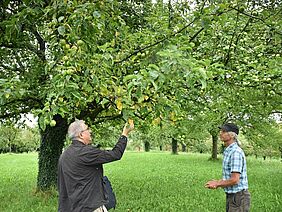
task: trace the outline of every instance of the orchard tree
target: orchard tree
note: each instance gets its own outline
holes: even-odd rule
[[[192,83],[187,83],[189,90],[186,95],[181,95],[183,104],[182,109],[186,108],[190,114],[194,114],[194,121],[198,115],[205,115],[204,119],[213,138],[213,147],[212,158],[216,158],[217,152],[217,148],[218,126],[227,121],[232,121],[245,128],[249,124],[261,122],[262,120],[271,122],[271,115],[274,113],[281,113],[281,104],[277,104],[281,99],[281,66],[282,62],[281,51],[281,1],[268,1],[262,2],[248,1],[221,3],[205,1],[204,5],[197,3],[194,10],[195,27],[189,28],[175,39],[175,45],[187,46],[187,35],[191,34],[191,30],[195,30],[193,35],[189,41],[190,46],[192,45],[193,52],[192,56],[195,61],[201,61],[202,67],[197,65],[192,68],[200,70],[195,73],[202,73],[207,83],[200,83],[196,81]],[[187,19],[191,18],[191,12],[182,12],[183,16],[187,15]],[[195,110],[187,103],[193,101],[195,106]],[[202,92],[195,88],[202,86]],[[182,88],[186,88],[183,84]],[[195,91],[194,95],[190,95]]]
[[[1,112],[0,116],[2,120],[10,118],[20,119],[21,114],[32,113],[39,116],[39,126],[41,138],[39,157],[38,188],[44,190],[56,184],[56,178],[57,162],[64,144],[68,123],[75,118],[85,119],[91,124],[96,124],[108,120],[119,118],[127,119],[131,115],[141,118],[145,117],[149,118],[169,113],[161,104],[167,101],[172,102],[164,92],[165,84],[169,82],[169,77],[176,75],[176,81],[182,79],[176,69],[172,72],[167,69],[162,73],[158,73],[158,67],[153,64],[154,58],[158,50],[159,36],[156,31],[162,31],[162,25],[167,20],[162,20],[158,23],[158,17],[153,16],[149,27],[142,32],[138,26],[134,31],[130,26],[130,21],[122,18],[123,12],[118,1],[99,1],[92,3],[81,1],[55,1],[3,1],[1,5],[1,22],[0,26],[1,34],[0,42],[1,72]],[[156,30],[152,24],[153,20],[157,22]],[[164,86],[157,87],[156,80]],[[146,46],[153,43],[152,48]],[[163,10],[157,10],[159,15]]]
[[[7,153],[8,152],[17,152],[17,143],[16,138],[18,135],[20,131],[18,128],[11,124],[7,124],[6,122],[6,125],[1,125],[0,129],[1,145],[1,150],[5,152],[5,149],[8,149]]]
[[[269,157],[281,155],[280,150],[282,142],[281,141],[281,135],[282,137],[281,131],[278,124],[274,122],[272,123],[256,123],[256,125],[249,125],[247,129],[245,134],[247,138],[250,142],[253,147],[254,151],[255,156],[260,156],[264,158]]]

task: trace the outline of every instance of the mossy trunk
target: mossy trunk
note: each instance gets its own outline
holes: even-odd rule
[[[172,138],[172,154],[178,154],[177,149],[177,140],[174,138]]]
[[[39,150],[39,167],[37,179],[37,189],[43,191],[47,190],[52,187],[57,185],[57,168],[58,160],[61,154],[64,144],[68,127],[67,120],[58,115],[53,118],[56,122],[56,126],[52,127],[48,125],[45,130],[40,132],[41,136],[41,142]]]

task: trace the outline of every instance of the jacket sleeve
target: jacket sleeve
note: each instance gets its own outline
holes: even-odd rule
[[[81,152],[81,159],[83,164],[91,166],[91,165],[95,165],[107,163],[118,160],[120,160],[125,150],[127,143],[127,137],[125,136],[120,136],[119,140],[118,141],[112,150],[101,150],[92,146],[88,146],[84,147],[87,148]]]

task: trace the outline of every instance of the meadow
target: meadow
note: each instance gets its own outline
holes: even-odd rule
[[[110,178],[117,197],[117,205],[116,212],[137,211],[181,211],[218,212],[225,211],[225,194],[222,189],[210,190],[203,188],[207,180],[214,179],[219,179],[221,176],[221,158],[217,161],[209,161],[209,155],[204,154],[181,153],[178,155],[172,155],[167,152],[152,152],[148,153],[132,152],[127,151],[122,160],[104,165],[105,174]],[[0,191],[0,212],[6,212],[23,211],[50,212],[57,211],[57,192],[54,190],[47,193],[36,192],[37,164],[38,161],[36,152],[27,154],[4,154],[0,155],[0,180],[1,184]],[[278,212],[282,211],[282,163],[278,160],[265,160],[248,157],[247,159],[249,183],[249,188],[252,198],[252,202],[251,211],[258,212]]]

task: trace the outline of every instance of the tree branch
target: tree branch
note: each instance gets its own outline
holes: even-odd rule
[[[254,19],[258,20],[264,23],[265,25],[274,30],[274,32],[280,35],[282,35],[282,32],[280,32],[275,28],[265,22],[265,20],[256,16],[254,16],[238,9],[233,7],[229,7],[231,8],[242,14],[251,18]]]
[[[154,43],[148,45],[140,49],[136,50],[121,60],[120,61],[116,61],[115,64],[118,64],[123,62],[127,60],[138,53],[143,51],[147,49],[157,45],[165,41],[178,34],[179,34],[190,26],[196,21],[201,18],[199,17],[195,17],[190,23],[184,26],[184,27],[177,31],[169,35],[164,37],[164,38],[159,40]],[[189,41],[191,42],[193,40],[205,29],[203,28],[202,28],[196,32],[190,39]],[[214,15],[219,16],[231,10],[227,10],[227,11],[214,14],[210,14],[210,15]],[[213,18],[211,21],[212,21],[215,19]]]
[[[119,61],[115,62],[115,64],[118,64],[123,62],[127,60],[138,53],[143,51],[154,46],[158,45],[160,43],[165,42],[163,41],[167,40],[172,37],[179,33],[180,33],[187,28],[193,24],[198,18],[194,18],[194,20],[185,26],[181,29],[174,33],[173,33],[170,35],[152,44],[150,44],[138,50],[136,50],[132,53],[127,56],[123,59]]]
[[[120,118],[122,118],[122,114],[119,114],[111,116],[98,117],[96,117],[100,120],[94,121],[94,124],[98,124],[104,122],[105,121],[114,120]]]
[[[46,49],[45,42],[37,30],[32,28],[31,31],[33,33],[37,40],[39,44],[39,50],[37,50],[38,57],[39,57],[43,60],[41,61],[46,61],[45,52]]]
[[[11,118],[19,115],[20,114],[29,113],[31,110],[29,108],[25,108],[25,109],[20,110],[22,111],[18,111],[11,113],[10,113],[6,111],[6,113],[2,114],[0,114],[0,120],[2,119]]]
[[[225,60],[224,65],[226,66],[230,58],[231,47],[233,42],[234,36],[235,38],[236,30],[238,25],[239,17],[239,12],[237,12],[236,20],[236,24],[234,32],[233,31],[232,35],[229,45],[228,51],[226,57],[225,55]]]

